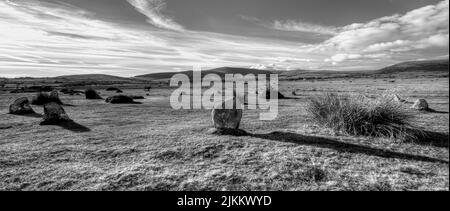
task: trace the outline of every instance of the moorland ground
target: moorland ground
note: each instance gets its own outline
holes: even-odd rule
[[[293,99],[280,100],[278,118],[273,121],[259,121],[259,110],[245,110],[240,127],[251,134],[243,137],[211,135],[207,132],[212,126],[210,110],[173,110],[169,104],[169,96],[172,90],[167,88],[153,88],[145,100],[137,100],[143,104],[119,105],[106,104],[103,100],[87,100],[82,96],[61,95],[62,102],[73,105],[64,107],[67,113],[76,123],[58,126],[40,126],[41,115],[20,116],[7,114],[9,103],[21,96],[32,97],[34,93],[18,93],[0,92],[0,190],[445,190],[449,191],[449,159],[448,142],[449,120],[449,78],[426,78],[396,79],[394,80],[368,78],[290,81],[280,81],[280,92]],[[339,134],[313,124],[306,113],[305,106],[308,98],[325,92],[340,93],[357,93],[372,97],[376,97],[386,92],[394,92],[409,102],[404,105],[407,109],[415,99],[424,98],[436,112],[424,112],[414,111],[416,124],[424,129],[439,134],[439,140],[403,141],[382,138],[356,137]],[[124,94],[147,95],[143,88],[124,90]],[[104,97],[114,94],[98,89]],[[38,113],[42,114],[42,107],[33,106]],[[291,95],[296,89],[296,96]]]

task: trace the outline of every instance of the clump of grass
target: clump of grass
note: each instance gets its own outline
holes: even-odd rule
[[[307,111],[310,115],[316,124],[332,129],[333,131],[351,135],[394,138],[404,140],[417,140],[423,135],[420,129],[414,127],[412,123],[414,118],[413,114],[403,108],[402,105],[385,96],[375,99],[370,99],[360,95],[355,96],[349,95],[340,95],[329,93],[309,99],[307,106]]]

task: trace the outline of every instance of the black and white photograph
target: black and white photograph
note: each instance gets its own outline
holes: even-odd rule
[[[0,0],[0,191],[116,191],[185,192],[178,197],[166,198],[176,206],[218,207],[267,206],[280,203],[279,199],[270,196],[270,192],[334,192],[449,191],[449,0]],[[188,193],[213,192],[222,197],[210,198],[196,198]]]

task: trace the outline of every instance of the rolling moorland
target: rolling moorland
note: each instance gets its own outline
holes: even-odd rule
[[[212,127],[211,112],[206,110],[173,110],[169,104],[169,97],[173,89],[168,87],[168,82],[173,73],[158,73],[127,78],[103,75],[79,75],[48,78],[30,78],[0,79],[0,190],[363,190],[368,191],[409,190],[449,190],[449,153],[448,149],[449,117],[449,73],[448,60],[408,62],[372,71],[349,71],[345,72],[300,70],[292,71],[277,71],[280,80],[279,91],[289,98],[279,101],[279,116],[273,121],[259,121],[259,110],[245,110],[240,127],[250,134],[242,137],[213,135],[206,132]],[[308,99],[324,93],[359,94],[373,98],[388,94],[396,94],[406,101],[401,105],[415,115],[414,124],[435,135],[429,139],[417,141],[403,141],[394,139],[346,135],[315,125],[305,109]],[[63,88],[83,90],[89,87],[96,88],[104,99],[116,93],[104,90],[111,86],[123,89],[123,94],[145,96],[138,104],[114,105],[101,100],[86,100],[84,95],[59,94],[66,112],[75,122],[69,125],[41,126],[43,108],[32,105],[37,114],[22,116],[8,114],[8,108],[12,101],[23,96],[32,99],[38,86],[51,86],[59,90]],[[220,68],[202,72],[203,74],[214,73],[269,74],[274,72],[239,68]],[[426,99],[434,111],[417,111],[410,108],[413,102],[421,98]],[[147,92],[144,87],[152,87]]]

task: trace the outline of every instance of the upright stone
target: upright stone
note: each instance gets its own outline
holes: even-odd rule
[[[103,99],[95,90],[90,88],[91,89],[87,89],[85,92],[86,99]]]
[[[68,116],[63,108],[60,104],[53,102],[51,102],[44,105],[44,118],[42,122],[41,121],[41,125],[49,125],[61,123],[66,122],[70,122],[72,121]]]
[[[225,106],[228,101],[224,101],[221,105],[221,106],[217,107],[212,110],[212,118],[214,126],[217,129],[239,129],[241,118],[242,120],[243,111],[240,107],[236,107],[235,104],[234,104],[233,109],[227,109]],[[236,98],[234,98],[229,100],[230,101],[231,100],[235,103],[237,101]]]

